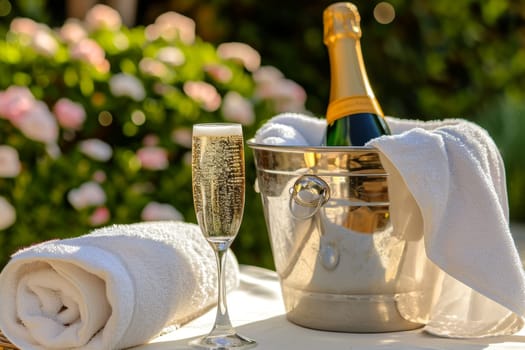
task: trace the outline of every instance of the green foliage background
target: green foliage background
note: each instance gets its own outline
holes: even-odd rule
[[[525,221],[525,136],[525,1],[488,0],[483,2],[475,0],[390,0],[396,11],[394,22],[382,25],[374,19],[373,10],[379,1],[360,0],[355,2],[361,13],[363,34],[362,43],[364,56],[370,80],[386,114],[406,118],[431,119],[459,117],[477,122],[486,128],[499,146],[505,161],[512,221]],[[139,1],[138,24],[147,24],[162,12],[173,10],[196,19],[198,36],[214,44],[229,41],[239,41],[251,45],[261,53],[263,64],[274,65],[303,86],[308,94],[307,106],[315,115],[323,116],[328,98],[329,80],[328,58],[322,40],[322,11],[332,1],[222,0],[179,0],[157,1]],[[265,266],[272,266],[260,202],[255,193],[249,194],[242,231],[234,247],[241,262]],[[18,1],[14,6],[13,14],[23,14],[52,24],[63,22],[64,10],[61,1]],[[248,175],[248,181],[254,182],[253,168]],[[257,128],[252,128],[245,137],[250,137]]]

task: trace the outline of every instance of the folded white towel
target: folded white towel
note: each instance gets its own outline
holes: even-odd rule
[[[98,229],[87,235],[70,239],[45,242],[16,253],[0,274],[0,328],[12,343],[25,350],[64,349],[108,350],[124,348],[144,343],[160,333],[164,327],[184,323],[198,316],[217,302],[216,263],[213,251],[202,235],[197,225],[179,222],[150,222],[127,225],[117,225]],[[230,290],[238,285],[238,266],[234,256],[229,252],[227,264],[227,286]]]
[[[431,122],[407,121],[391,118],[387,121],[397,135],[377,138],[367,144],[380,149],[382,162],[389,175],[389,187],[406,195],[391,196],[391,214],[393,223],[407,211],[413,212],[408,225],[423,233],[427,257],[446,273],[441,281],[437,304],[433,308],[426,330],[434,334],[456,337],[474,337],[515,333],[523,326],[522,318],[525,314],[525,278],[521,261],[509,228],[509,214],[504,165],[497,147],[486,131],[477,125],[468,121],[451,119]]]
[[[366,144],[380,149],[382,164],[389,175],[390,213],[394,230],[401,222],[410,237],[424,235],[425,251],[428,259],[439,267],[437,276],[432,281],[436,299],[433,304],[426,330],[437,335],[456,337],[479,337],[514,333],[522,327],[525,314],[525,278],[521,262],[509,228],[507,194],[503,161],[495,144],[485,130],[470,122],[452,119],[429,122],[386,118],[394,135],[377,138]],[[309,133],[325,134],[325,126],[318,125],[316,120],[306,116],[292,120],[300,125],[285,124],[299,133],[307,128]],[[256,142],[266,143],[266,132],[271,127],[266,125],[257,132]],[[267,122],[274,128],[281,128],[282,124],[277,116]],[[280,145],[296,145],[295,141],[284,138]],[[317,140],[309,146],[319,146],[321,142]]]

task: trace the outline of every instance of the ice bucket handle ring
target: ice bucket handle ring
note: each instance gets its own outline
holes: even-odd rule
[[[295,219],[302,220],[308,219],[314,216],[319,210],[330,198],[330,188],[326,182],[316,175],[307,174],[299,177],[290,189],[289,209],[291,214]],[[294,203],[303,208],[314,208],[313,212],[303,215],[299,215],[294,208]]]

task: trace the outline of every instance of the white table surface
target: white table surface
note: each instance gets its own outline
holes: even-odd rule
[[[257,267],[244,265],[241,269],[241,285],[238,289],[228,294],[228,303],[231,320],[239,333],[254,339],[258,342],[257,350],[275,350],[279,349],[298,350],[320,349],[327,350],[356,350],[405,349],[438,350],[525,349],[525,328],[513,336],[495,337],[480,339],[452,339],[436,337],[419,330],[401,332],[362,334],[318,331],[301,327],[287,321],[278,280],[275,272]],[[184,326],[158,338],[146,345],[133,348],[133,350],[163,350],[192,349],[187,344],[189,340],[206,333],[211,329],[215,316],[215,308]],[[513,227],[513,233],[523,261],[525,262],[525,226]]]

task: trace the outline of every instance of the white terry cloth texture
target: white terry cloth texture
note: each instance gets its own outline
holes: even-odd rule
[[[25,249],[15,253],[0,274],[0,328],[12,343],[24,350],[65,349],[105,350],[125,348],[144,343],[156,336],[167,326],[176,327],[200,315],[217,302],[217,274],[216,259],[212,249],[201,233],[198,226],[190,223],[165,221],[110,226],[95,230],[91,233],[80,237],[45,242]],[[234,289],[239,283],[238,265],[234,255],[229,251],[226,270],[228,290]]]
[[[324,129],[327,123],[323,120],[298,113],[283,113],[274,117],[257,130],[254,140],[258,143],[271,145],[302,146],[316,146],[322,143],[324,136]]]
[[[460,119],[449,119],[427,122],[386,117],[393,134],[373,139],[366,145],[379,149],[382,164],[388,174],[391,221],[395,231],[397,226],[403,225],[402,229],[414,238],[423,234],[426,258],[438,267],[436,278],[431,279],[434,297],[425,328],[429,333],[447,337],[481,337],[513,334],[523,327],[525,312],[525,277],[523,267],[509,228],[509,213],[504,164],[498,149],[486,131],[476,124]],[[325,131],[324,121],[308,116],[297,116],[277,115],[268,121],[256,134],[255,143],[319,146],[320,142],[306,145],[303,140],[313,140],[313,135],[323,135]],[[275,132],[276,129],[288,130],[293,128],[299,136],[297,142],[293,132]],[[269,137],[264,130],[273,130]],[[279,134],[279,141],[275,142],[274,136]]]

